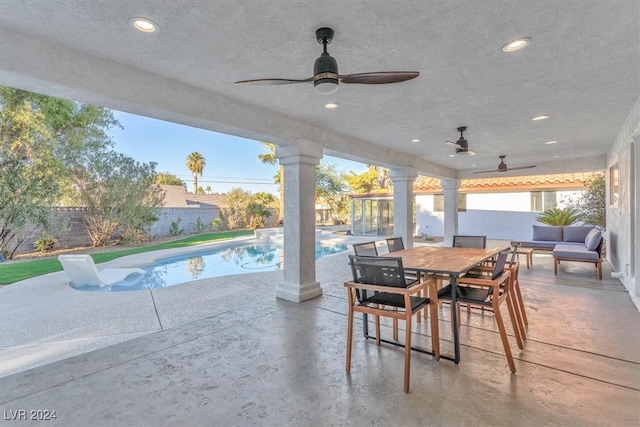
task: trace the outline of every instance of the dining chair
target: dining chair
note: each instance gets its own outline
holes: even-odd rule
[[[496,322],[510,369],[513,374],[517,371],[510,348],[502,313],[499,306],[505,302],[514,331],[514,335],[519,336],[517,322],[511,301],[511,272],[505,268],[508,252],[501,252],[498,256],[491,274],[484,277],[460,277],[456,289],[456,298],[458,302],[479,306],[490,307],[493,311]],[[451,301],[451,283],[438,291],[438,299]],[[523,348],[521,341],[517,338],[519,348]]]
[[[528,319],[526,315],[525,308],[519,281],[519,268],[520,262],[517,260],[518,248],[519,243],[511,248],[510,256],[504,267],[509,270],[511,274],[511,284],[512,296],[511,301],[516,315],[517,323],[521,339],[526,341],[526,334],[525,327],[528,326]],[[493,268],[492,264],[496,261],[489,261],[487,265],[478,266],[467,273],[467,277],[482,277],[492,273]],[[467,305],[467,312],[470,314],[471,305]]]
[[[478,235],[453,235],[453,247],[474,248],[479,248],[486,249],[486,236]]]
[[[377,256],[378,254],[377,247],[375,241],[370,242],[353,244],[354,254],[361,256]]]
[[[387,246],[390,253],[393,252],[405,249],[402,237],[392,237],[386,239]]]
[[[384,317],[405,321],[405,336],[403,344],[399,343],[394,344],[404,346],[404,392],[409,393],[410,377],[410,359],[412,347],[412,316],[428,305],[430,306],[431,320],[431,343],[434,357],[437,361],[440,357],[437,300],[437,292],[435,288],[435,283],[432,279],[422,282],[417,281],[410,283],[406,281],[401,257],[382,257],[349,255],[354,280],[343,283],[347,290],[349,303],[346,360],[346,372],[350,373],[351,367],[354,313],[362,312],[366,323],[366,315],[370,314],[375,317],[375,338],[377,346],[381,346],[380,317]],[[433,298],[420,297],[420,291],[432,287]]]

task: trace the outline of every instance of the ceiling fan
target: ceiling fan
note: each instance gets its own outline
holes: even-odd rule
[[[330,28],[323,27],[316,30],[316,39],[323,47],[323,53],[315,60],[314,67],[314,76],[304,79],[268,78],[236,81],[235,84],[261,84],[274,85],[291,84],[313,82],[314,86],[319,93],[327,95],[337,92],[339,83],[370,84],[384,84],[401,82],[415,78],[419,76],[419,72],[415,71],[400,71],[370,72],[351,74],[339,74],[337,62],[327,51],[327,45],[331,43],[335,32]]]
[[[506,155],[500,155],[499,158],[500,158],[500,162],[498,166],[498,169],[495,170],[479,171],[474,172],[474,174],[483,173],[498,172],[503,173],[501,172],[506,172],[512,170],[516,170],[534,168],[537,166],[535,165],[524,166],[509,168],[504,161]]]
[[[463,132],[466,131],[467,127],[463,126],[457,128],[457,131],[460,132],[460,138],[456,142],[450,141],[444,141],[448,144],[456,147],[455,154],[458,155],[465,155],[472,156],[476,154],[474,151],[468,149],[468,141],[463,137]]]

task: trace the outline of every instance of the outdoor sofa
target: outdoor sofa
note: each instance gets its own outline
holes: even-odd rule
[[[594,263],[597,269],[599,278],[602,279],[602,258],[601,253],[604,239],[600,230],[593,226],[545,226],[533,225],[533,232],[532,239],[528,241],[512,241],[511,244],[515,245],[519,243],[521,247],[530,248],[535,250],[552,251],[554,259],[554,271],[557,275],[557,269],[560,261],[568,261],[587,262]]]

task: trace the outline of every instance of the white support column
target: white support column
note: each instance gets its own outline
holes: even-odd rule
[[[393,183],[393,195],[394,207],[393,211],[394,233],[395,237],[402,237],[406,248],[413,248],[414,224],[414,201],[413,184],[418,175],[414,168],[406,167],[401,168],[395,168],[390,170],[390,178]]]
[[[308,141],[297,141],[295,144],[277,147],[276,154],[280,164],[284,167],[284,282],[277,285],[276,297],[295,302],[299,302],[316,297],[322,294],[322,289],[315,276],[315,169],[322,157],[322,146]]]
[[[460,179],[447,179],[441,179],[441,184],[444,194],[444,240],[442,246],[453,246],[453,236],[458,233],[458,190],[460,186]]]

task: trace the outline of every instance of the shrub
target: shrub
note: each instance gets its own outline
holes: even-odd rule
[[[52,236],[48,235],[42,235],[44,236],[38,239],[34,242],[34,248],[43,253],[49,250],[53,249],[54,245],[58,242],[58,239]]]
[[[536,220],[541,223],[553,226],[567,226],[573,224],[579,220],[579,215],[577,209],[570,207],[566,207],[564,208],[553,208],[545,210],[542,214],[537,217],[536,216]]]
[[[180,219],[179,217],[176,221],[172,221],[170,226],[169,233],[172,236],[180,235],[180,234],[184,233],[184,229],[180,228],[179,229],[179,225],[182,221],[181,217]]]

